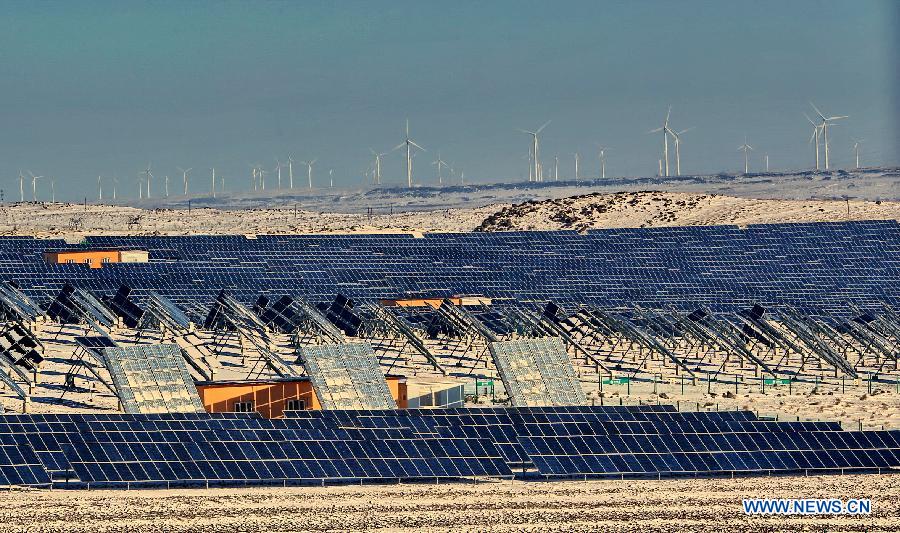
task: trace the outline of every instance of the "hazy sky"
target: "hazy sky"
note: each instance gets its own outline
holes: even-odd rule
[[[660,124],[670,103],[674,129],[696,128],[683,136],[682,169],[684,174],[738,170],[743,160],[737,149],[747,135],[755,148],[753,166],[760,169],[766,152],[774,169],[811,166],[810,127],[802,116],[811,98],[826,113],[852,116],[831,130],[834,166],[850,165],[852,138],[865,138],[862,164],[898,164],[899,72],[900,1],[600,1],[382,2],[371,0],[356,2],[0,2],[0,184],[7,200],[18,197],[18,170],[56,176],[57,199],[95,198],[97,174],[120,177],[120,194],[135,196],[138,172],[151,161],[159,183],[178,166],[193,166],[193,192],[209,191],[209,166],[226,177],[228,189],[249,187],[250,164],[261,162],[271,170],[277,157],[319,158],[314,177],[324,185],[331,167],[338,185],[359,184],[370,161],[369,146],[384,152],[403,140],[404,118],[409,117],[414,140],[429,150],[414,159],[416,182],[433,183],[435,153],[464,170],[467,181],[526,178],[528,137],[515,129],[530,129],[552,119],[541,140],[545,170],[559,153],[561,177],[572,176],[572,152],[583,153],[582,174],[598,174],[596,143],[609,145],[607,175],[655,175],[662,139],[646,132]],[[406,182],[400,150],[385,158],[384,182]],[[295,165],[295,180],[306,173]]]

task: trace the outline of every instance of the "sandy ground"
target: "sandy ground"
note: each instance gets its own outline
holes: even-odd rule
[[[344,530],[439,531],[684,531],[900,531],[900,475],[871,475],[861,476],[790,477],[698,480],[636,480],[570,481],[545,483],[507,481],[473,484],[308,487],[151,491],[14,491],[0,499],[0,520],[4,531],[18,532],[195,531],[319,531]],[[745,516],[741,503],[742,498],[871,498],[874,513],[867,516]]]
[[[713,225],[745,225],[767,223],[863,220],[900,218],[900,202],[820,200],[776,200],[740,198],[731,196],[682,193],[645,192],[625,192],[612,194],[591,194],[562,199],[531,202],[501,208],[478,227],[483,231],[572,229],[579,230],[601,228]]]
[[[18,235],[75,239],[85,235],[290,234],[305,233],[468,232],[477,228],[485,231],[573,229],[733,224],[740,225],[781,222],[835,221],[881,219],[900,219],[900,202],[850,200],[849,204],[839,200],[759,200],[717,195],[682,193],[640,192],[633,193],[595,194],[520,204],[494,204],[482,207],[372,214],[321,213],[288,207],[237,210],[197,209],[165,209],[147,210],[122,206],[33,203],[17,204],[0,207],[0,235]]]

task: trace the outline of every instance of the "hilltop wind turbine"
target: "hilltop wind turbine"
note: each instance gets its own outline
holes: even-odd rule
[[[331,169],[329,169],[329,174],[330,188],[333,188],[333,168]]]
[[[55,204],[55,178],[51,177],[48,179],[50,180],[51,198],[51,202]]]
[[[668,144],[668,136],[672,133],[668,125],[671,112],[671,106],[669,106],[663,125],[648,132],[651,133],[663,132],[664,141],[663,145],[664,167],[665,172],[660,174],[664,176],[669,176],[669,167]],[[661,163],[659,167],[663,167]]]
[[[183,176],[183,185],[184,195],[187,196],[188,192],[188,174],[192,169],[192,167],[187,169],[183,169],[179,167],[178,166],[178,170],[182,172]]]
[[[533,172],[533,181],[543,181],[542,170],[540,165],[539,152],[539,141],[538,136],[543,129],[550,124],[551,120],[544,123],[544,124],[534,131],[531,131],[522,129],[518,130],[532,136],[532,145],[531,149]]]
[[[837,116],[825,117],[811,101],[810,104],[819,116],[821,120],[821,127],[823,136],[824,152],[824,160],[825,170],[830,169],[829,158],[829,147],[827,131],[828,125],[829,123],[840,119],[849,118],[849,116]]]
[[[294,161],[291,154],[288,158],[288,163],[287,165],[289,173],[289,188],[293,190],[293,174],[292,165]]]
[[[693,129],[693,127],[691,127],[678,132],[670,131],[671,134],[674,139],[675,143],[676,161],[676,175],[681,177],[680,162],[680,136],[689,131]]]
[[[28,171],[29,174],[31,179],[32,189],[32,198],[33,202],[37,202],[36,197],[36,181],[43,178],[43,176],[36,176],[30,171]]]
[[[397,150],[405,146],[406,150],[406,162],[408,187],[412,188],[412,148],[414,147],[424,152],[426,150],[417,144],[410,138],[409,131],[409,121],[407,118],[406,123],[406,136],[404,141],[392,149],[391,151]]]
[[[605,179],[606,175],[605,171],[606,167],[606,156],[605,152],[610,148],[598,145],[599,150],[598,155],[601,167],[600,175],[601,179]]]
[[[282,187],[281,171],[283,167],[282,163],[276,157],[276,164],[275,169],[277,173],[277,188],[279,191]]]
[[[439,185],[442,185],[442,167],[449,167],[449,165],[441,159],[440,152],[438,152],[436,160],[432,162],[432,165],[436,165],[438,174]]]
[[[375,156],[375,159],[373,167],[373,180],[375,185],[381,185],[381,164],[383,155],[384,157],[388,153],[379,153],[370,148],[370,152]]]
[[[21,171],[19,172],[20,194],[20,202],[24,202],[24,177]]]
[[[102,202],[103,198],[102,180],[102,176],[98,174],[98,182],[97,180],[99,192],[98,197],[98,202]]]
[[[169,176],[167,175],[165,175],[165,197],[168,198],[169,196]]]
[[[118,180],[117,176],[112,178],[113,184],[113,193],[112,197],[113,201],[116,201],[117,197],[117,190]]]
[[[211,172],[211,194],[212,198],[215,198],[216,182],[216,176],[215,169],[216,168],[212,167],[210,168]]]
[[[749,152],[753,150],[752,146],[749,145],[746,138],[744,144],[738,147],[738,151],[743,151],[744,153],[745,164],[744,169],[744,174],[749,174]]]
[[[820,169],[820,155],[819,144],[820,146],[819,137],[820,127],[809,116],[804,113],[804,115],[808,121],[813,127],[813,132],[810,138],[809,143],[815,142],[815,169],[818,170]]]
[[[147,182],[147,188],[146,197],[149,199],[151,196],[151,182],[152,178],[151,165],[148,163],[146,170],[142,171],[142,175],[146,178]]]
[[[858,140],[854,140],[854,144],[853,147],[855,154],[855,168],[858,169],[860,168],[859,155],[859,148],[863,141],[864,143],[864,139],[860,139]]]
[[[306,165],[308,170],[308,188],[311,189],[313,188],[312,179],[312,169],[317,160],[317,158],[310,160],[301,162]]]
[[[558,177],[559,157],[555,155],[554,175],[554,181],[558,181]]]
[[[575,181],[579,181],[579,160],[580,156],[577,152],[573,154],[574,156],[574,177]]]

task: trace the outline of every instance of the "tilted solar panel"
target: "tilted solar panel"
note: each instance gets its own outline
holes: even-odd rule
[[[367,343],[347,343],[313,346],[304,346],[299,349],[300,360],[306,368],[314,387],[318,400],[324,409],[396,409],[396,405],[371,345]]]
[[[524,339],[489,343],[489,348],[497,368],[513,406],[540,406],[583,405],[587,404],[587,399],[560,338],[552,338]]]
[[[159,345],[136,345],[125,347],[109,347],[102,350],[118,394],[127,413],[205,412],[179,347],[173,344],[161,344]]]

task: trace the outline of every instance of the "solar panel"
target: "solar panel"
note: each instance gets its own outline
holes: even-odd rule
[[[318,400],[324,409],[395,409],[396,405],[371,345],[367,343],[347,343],[315,346],[305,346],[300,348],[300,360],[305,366],[315,389]]]
[[[120,399],[127,413],[204,412],[204,409],[179,347],[173,344],[162,344],[158,345],[136,345],[124,347],[108,347],[103,349],[103,354]]]
[[[587,403],[586,396],[577,377],[561,340],[555,337],[534,339],[523,339],[490,343],[489,348],[512,405],[517,406],[546,406],[583,405]]]

